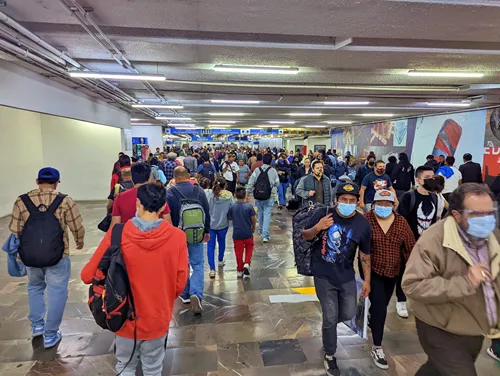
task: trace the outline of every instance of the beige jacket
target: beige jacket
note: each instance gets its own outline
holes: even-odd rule
[[[494,328],[489,326],[486,310],[486,304],[482,288],[475,288],[467,276],[468,269],[473,263],[460,238],[455,221],[451,216],[435,224],[422,235],[415,246],[408,261],[402,283],[403,290],[409,299],[416,317],[427,324],[458,335],[483,335],[493,338],[500,338],[500,322]],[[489,250],[493,285],[496,297],[498,315],[500,318],[500,247],[499,243],[500,232],[497,228],[489,239]]]

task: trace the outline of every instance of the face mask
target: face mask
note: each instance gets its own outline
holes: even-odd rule
[[[352,215],[356,209],[356,204],[351,204],[339,203],[338,206],[338,210],[341,215],[345,217],[348,217]]]
[[[484,239],[488,237],[492,233],[496,226],[496,219],[494,215],[487,215],[487,216],[471,218],[467,219],[469,227],[466,232],[470,235],[474,237]]]
[[[428,191],[433,192],[437,191],[438,187],[438,185],[435,179],[433,178],[427,178],[429,179],[424,179],[424,184],[421,186]]]
[[[373,167],[374,166],[374,162],[368,162],[368,166]]]
[[[376,170],[377,174],[381,175],[385,173],[385,169],[378,169]]]
[[[386,207],[378,205],[375,205],[375,209],[374,210],[376,215],[379,217],[384,219],[389,217],[392,213],[392,207]]]

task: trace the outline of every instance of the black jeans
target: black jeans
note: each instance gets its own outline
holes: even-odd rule
[[[357,301],[357,289],[355,279],[346,283],[337,285],[325,278],[314,277],[316,293],[322,307],[323,321],[322,328],[323,346],[326,354],[331,356],[335,355],[337,347],[337,323],[352,319],[356,315]]]
[[[478,376],[475,367],[475,362],[481,350],[484,339],[484,336],[470,336],[458,335],[450,333],[427,324],[416,318],[416,324],[419,340],[424,351],[428,355],[428,360],[417,372],[414,376]]]
[[[406,302],[407,300],[406,296],[403,291],[401,285],[402,280],[405,269],[406,264],[403,255],[401,255],[400,272],[398,276],[396,276],[396,290],[397,302]]]
[[[369,297],[371,305],[370,308],[370,325],[372,333],[374,346],[381,346],[383,337],[388,305],[392,296],[396,282],[396,278],[393,278],[382,276],[372,271],[371,274],[371,291]]]
[[[236,181],[232,180],[234,181],[227,181],[226,189],[232,193],[234,194],[235,193],[236,185]]]

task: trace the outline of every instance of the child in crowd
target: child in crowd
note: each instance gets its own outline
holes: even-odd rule
[[[207,249],[208,261],[210,268],[209,277],[214,279],[216,274],[215,269],[215,252],[216,240],[219,246],[218,261],[219,261],[218,265],[220,269],[225,265],[224,256],[226,245],[226,236],[229,228],[228,213],[233,202],[233,198],[232,193],[226,190],[227,183],[225,178],[219,176],[214,182],[212,189],[205,190],[210,210],[210,217],[211,221],[210,226],[210,238],[207,244]]]
[[[235,193],[237,201],[230,208],[228,214],[228,218],[233,221],[233,238],[237,264],[237,274],[238,278],[246,277],[250,277],[250,267],[254,244],[253,234],[256,226],[256,214],[254,208],[247,201],[246,191],[244,187],[237,188]]]

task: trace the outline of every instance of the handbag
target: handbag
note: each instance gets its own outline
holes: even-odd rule
[[[111,223],[112,218],[111,214],[107,214],[105,217],[97,226],[98,229],[104,232],[106,232],[109,230]]]

